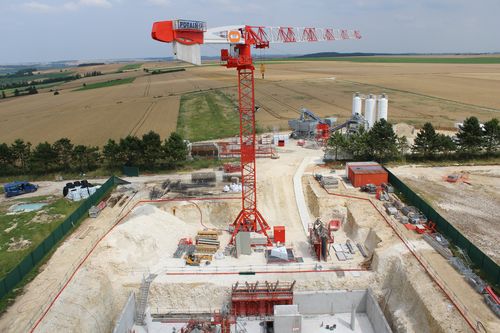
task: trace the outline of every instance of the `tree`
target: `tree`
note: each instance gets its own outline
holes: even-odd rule
[[[106,166],[110,169],[115,169],[119,167],[124,164],[123,156],[120,145],[115,142],[115,141],[111,139],[110,138],[105,146],[104,144],[103,151],[103,156]]]
[[[143,156],[143,147],[142,140],[134,136],[129,135],[123,139],[120,139],[120,144],[119,142],[121,152],[123,156],[126,166],[136,166],[141,164]]]
[[[449,153],[455,152],[457,147],[455,141],[454,143],[453,138],[444,134],[437,134],[435,141],[435,145],[437,153],[447,154],[451,154]]]
[[[65,171],[68,171],[70,168],[70,162],[72,158],[74,145],[71,143],[70,139],[66,138],[61,138],[53,144],[53,148],[57,156],[56,161],[59,167]]]
[[[27,89],[28,93],[28,94],[32,95],[34,94],[38,94],[38,91],[35,86],[31,86]]]
[[[459,128],[459,132],[457,134],[458,145],[463,152],[470,154],[474,154],[480,151],[480,150],[483,145],[483,131],[480,126],[480,123],[476,117],[468,117]]]
[[[369,152],[368,142],[369,140],[369,132],[364,129],[366,128],[361,127],[358,132],[352,134],[347,137],[347,146],[346,150],[353,155],[354,159],[364,159],[371,158],[371,154]]]
[[[339,150],[342,151],[346,151],[347,145],[347,140],[345,136],[339,131],[337,131],[332,134],[328,140],[327,144],[330,149],[334,151],[335,155],[335,160],[339,159],[338,158],[338,154]]]
[[[375,123],[368,133],[368,137],[367,146],[369,154],[375,159],[381,162],[386,161],[392,158],[397,155],[397,137],[392,127],[392,124],[388,123],[385,119],[381,119],[381,120]]]
[[[94,169],[97,167],[100,156],[98,147],[89,147],[82,145],[76,145],[73,150],[73,161],[78,171],[82,172],[86,172]]]
[[[143,152],[144,162],[146,167],[154,169],[157,165],[158,160],[160,160],[164,155],[162,147],[162,142],[159,134],[158,134],[153,131],[148,132],[148,133],[143,135],[142,140],[142,144],[144,148]]]
[[[430,122],[424,124],[422,129],[418,132],[416,137],[414,141],[414,145],[412,147],[413,152],[420,154],[427,158],[432,156],[436,153],[437,147],[436,148],[437,139],[437,135],[433,126]]]
[[[173,132],[165,142],[164,145],[164,149],[168,162],[174,167],[180,163],[186,160],[188,153],[188,148],[181,135],[175,132]]]
[[[17,138],[11,146],[11,151],[13,155],[14,159],[14,163],[16,163],[20,166],[23,171],[23,172],[27,170],[28,161],[30,160],[31,154],[31,143],[26,143],[22,140]]]
[[[12,151],[8,145],[4,143],[3,143],[1,144],[0,145],[0,174],[6,174],[7,169],[11,169],[14,162],[14,155]]]
[[[401,159],[404,159],[410,148],[411,148],[407,138],[406,136],[400,136],[402,137],[397,137],[396,142],[398,151]]]
[[[498,151],[500,144],[500,128],[499,119],[494,118],[489,121],[484,123],[483,147],[488,154],[494,153]]]
[[[45,142],[43,143],[39,143],[34,149],[31,157],[33,164],[32,166],[35,173],[39,173],[41,172],[46,173],[52,170],[54,165],[56,164],[57,158],[57,154],[54,150],[51,144]]]

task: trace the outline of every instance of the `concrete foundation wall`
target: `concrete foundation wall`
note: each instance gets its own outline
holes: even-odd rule
[[[366,313],[370,320],[375,332],[380,333],[391,333],[392,331],[385,318],[374,296],[374,295],[370,288],[367,293],[366,302]]]
[[[309,292],[294,292],[294,304],[298,304],[300,314],[305,315],[333,314],[338,313],[347,313],[351,312],[352,306],[356,305],[356,312],[366,312],[366,300],[367,294],[366,290],[357,290],[353,291],[331,291]]]
[[[274,307],[274,333],[301,333],[302,319],[301,313],[299,314],[297,305],[279,305]]]
[[[134,293],[131,293],[117,321],[113,330],[113,333],[127,333],[133,328],[134,322],[136,302]]]

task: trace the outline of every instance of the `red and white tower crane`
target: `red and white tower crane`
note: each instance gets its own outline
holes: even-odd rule
[[[206,29],[206,22],[186,20],[167,21],[155,22],[152,31],[152,38],[162,42],[173,43],[174,56],[178,59],[201,66],[201,59],[200,44],[230,44],[230,49],[221,49],[221,59],[227,68],[236,68],[238,72],[238,88],[240,123],[240,127],[242,202],[242,209],[233,223],[234,229],[231,239],[232,244],[238,232],[245,231],[262,233],[267,237],[269,246],[271,242],[267,232],[270,228],[268,224],[257,208],[257,193],[255,147],[256,140],[255,129],[254,72],[254,67],[251,52],[252,47],[259,49],[267,48],[273,43],[285,43],[331,41],[362,38],[358,30],[342,30],[330,28],[294,27],[271,27],[240,25]]]

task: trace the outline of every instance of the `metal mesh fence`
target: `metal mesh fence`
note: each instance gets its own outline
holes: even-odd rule
[[[437,230],[444,235],[455,245],[465,251],[470,258],[473,264],[479,268],[479,269],[490,282],[497,285],[500,283],[500,266],[479,249],[472,243],[452,225],[444,218],[431,206],[415,192],[411,189],[392,173],[391,171],[387,170],[389,175],[389,182],[401,193],[408,203],[416,207],[429,218],[428,219],[436,223]]]
[[[85,216],[86,216],[90,207],[98,203],[115,184],[115,177],[113,176],[106,181],[95,193],[88,198],[71,214],[31,252],[13,269],[3,278],[0,281],[0,298],[2,298],[8,293],[44,258],[47,253],[51,251],[54,246]]]

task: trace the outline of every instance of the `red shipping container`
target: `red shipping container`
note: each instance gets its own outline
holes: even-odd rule
[[[285,227],[283,226],[274,226],[274,240],[276,243],[280,242],[278,243],[284,244],[285,242]]]
[[[367,184],[373,184],[379,187],[383,183],[388,183],[388,174],[386,170],[379,166],[367,166],[365,167],[354,167],[350,169],[350,175],[349,180],[350,178],[351,184],[355,187],[359,187],[363,186]]]

